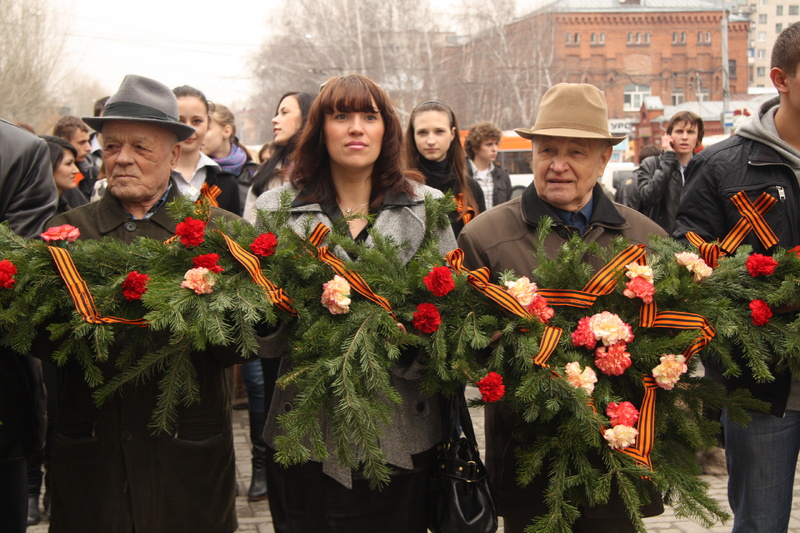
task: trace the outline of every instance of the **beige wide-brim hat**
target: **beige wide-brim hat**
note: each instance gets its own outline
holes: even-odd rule
[[[108,99],[102,117],[81,117],[84,122],[100,133],[104,124],[113,121],[122,121],[143,123],[155,125],[163,128],[176,134],[178,141],[186,140],[195,133],[195,129],[180,122],[177,100],[173,92],[165,85],[157,81],[141,76],[129,74],[125,76],[117,92]]]
[[[559,137],[603,139],[614,145],[624,141],[627,136],[611,135],[608,128],[608,114],[606,101],[602,92],[595,86],[588,84],[561,83],[552,87],[544,94],[538,110],[535,124],[529,129],[519,128],[514,131],[523,138],[532,139],[537,135]]]

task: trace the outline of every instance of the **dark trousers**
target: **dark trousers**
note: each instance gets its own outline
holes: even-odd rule
[[[27,463],[24,458],[0,463],[0,533],[24,533],[27,526]]]
[[[434,464],[435,455],[432,451],[414,456],[413,470],[395,470],[389,485],[379,490],[370,490],[368,481],[356,473],[353,480],[353,489],[348,489],[322,472],[322,464],[314,462],[293,466],[285,469],[273,463],[270,467],[281,469],[282,489],[288,533],[375,533],[425,533],[427,518],[427,490]]]

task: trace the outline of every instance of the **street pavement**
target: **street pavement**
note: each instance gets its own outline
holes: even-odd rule
[[[239,494],[246,495],[237,497],[236,501],[239,526],[238,532],[259,533],[274,533],[272,522],[267,502],[248,502],[246,496],[251,471],[249,433],[247,411],[234,411],[233,424]],[[671,508],[667,508],[664,514],[645,519],[648,532],[659,533],[726,533],[731,531],[731,521],[727,524],[717,524],[709,530],[688,518],[677,518]],[[723,508],[730,512],[726,497],[727,475],[705,475],[701,478],[710,484],[709,493],[715,497]],[[800,472],[796,472],[793,508],[788,533],[800,533]],[[471,412],[476,434],[482,449],[484,440],[483,414],[481,409],[473,408]],[[27,527],[27,533],[47,533],[48,527],[46,518],[41,524]],[[469,387],[467,391],[468,398],[479,397],[477,389]],[[503,533],[502,523],[499,532]]]

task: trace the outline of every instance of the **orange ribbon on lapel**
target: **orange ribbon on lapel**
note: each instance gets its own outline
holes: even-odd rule
[[[334,272],[347,280],[352,289],[366,298],[384,308],[396,321],[397,319],[393,312],[390,304],[388,300],[374,293],[362,276],[356,272],[348,270],[343,261],[330,251],[329,247],[319,245],[330,232],[329,228],[320,222],[315,227],[309,235],[308,239],[316,248],[316,254],[318,259],[332,268]]]
[[[464,201],[463,193],[458,193],[454,199],[456,203],[456,211],[465,225],[473,219],[476,215],[475,210],[471,207],[467,205]]]
[[[221,194],[221,189],[216,185],[209,186],[205,181],[201,187],[200,194],[201,198],[206,198],[213,207],[219,207],[218,198]]]
[[[92,296],[86,283],[80,275],[67,249],[54,246],[48,246],[49,251],[75,305],[76,310],[86,322],[93,324],[111,324],[115,323],[137,325],[147,328],[147,321],[143,319],[136,319],[132,320],[109,316],[105,317],[99,315]]]
[[[297,312],[291,304],[291,300],[282,288],[277,287],[263,275],[258,257],[245,249],[232,239],[219,230],[215,230],[224,238],[231,254],[247,271],[250,274],[252,281],[261,287],[272,304],[292,316],[297,316]]]
[[[698,248],[704,261],[712,268],[717,268],[719,256],[731,254],[737,249],[749,232],[753,231],[761,243],[766,248],[770,248],[778,243],[779,239],[763,217],[774,205],[777,201],[773,196],[763,191],[753,204],[743,190],[734,195],[731,199],[742,217],[720,243],[708,243],[694,232],[688,232],[686,236],[690,243]]]

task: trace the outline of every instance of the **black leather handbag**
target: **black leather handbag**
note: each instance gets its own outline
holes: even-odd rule
[[[498,521],[484,466],[481,460],[470,416],[463,393],[458,393],[450,399],[450,429],[449,436],[439,447],[437,461],[437,471],[431,483],[431,501],[427,527],[434,533],[495,533],[498,527]]]

